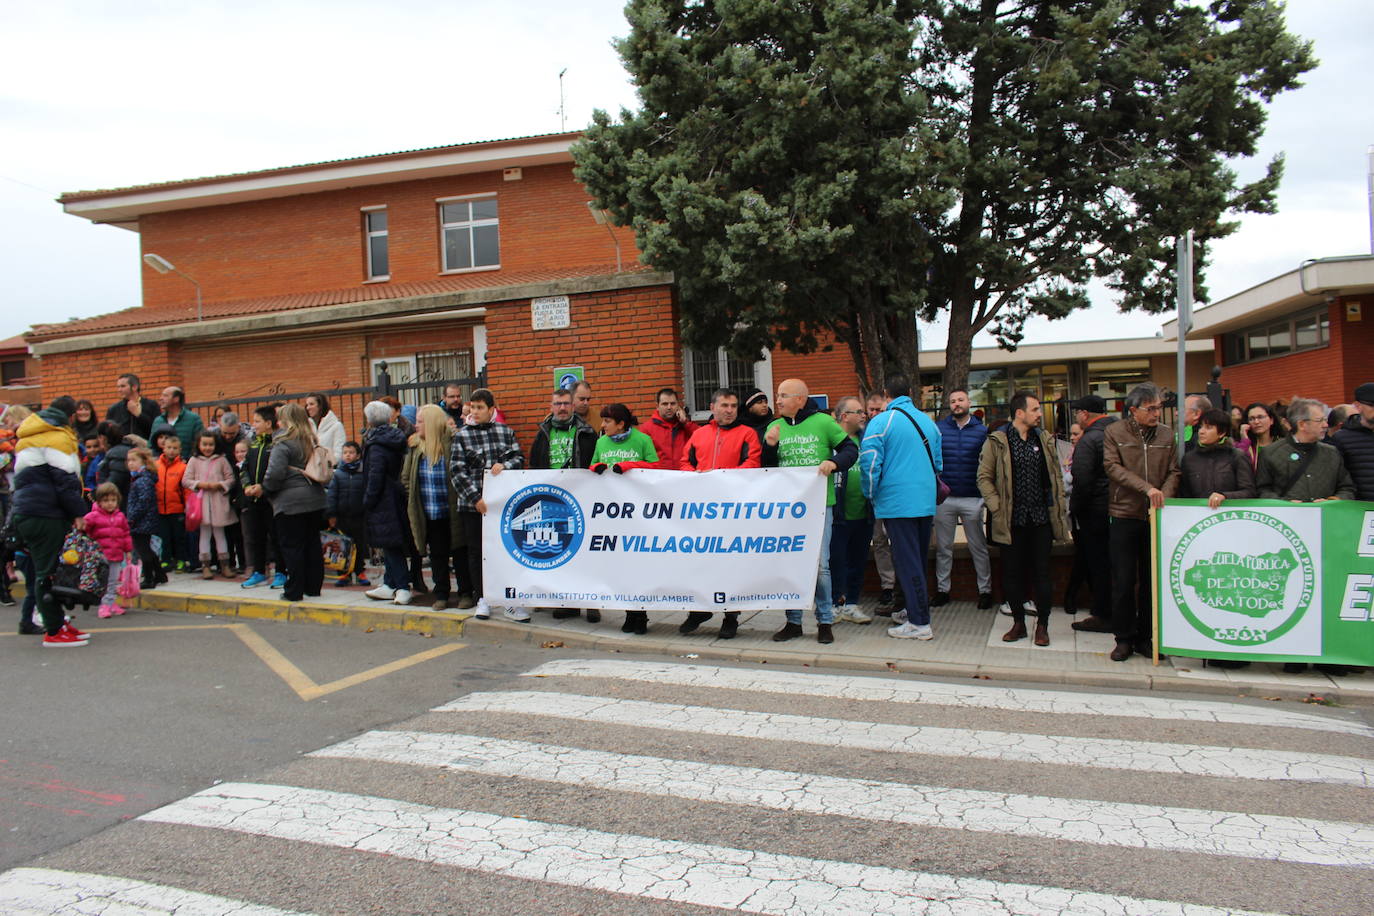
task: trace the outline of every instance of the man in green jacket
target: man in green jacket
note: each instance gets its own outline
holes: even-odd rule
[[[1315,502],[1339,499],[1354,499],[1356,494],[1354,483],[1337,448],[1322,441],[1326,427],[1326,405],[1313,399],[1295,398],[1289,406],[1287,415],[1294,433],[1261,450],[1257,472],[1257,485],[1260,498],[1289,500],[1295,502]]]

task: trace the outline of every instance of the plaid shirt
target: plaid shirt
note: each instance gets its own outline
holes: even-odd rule
[[[431,465],[425,455],[420,455],[417,471],[417,480],[423,510],[427,519],[434,520],[448,518],[450,513],[448,498],[448,485],[445,461],[441,459],[438,463]]]
[[[500,463],[506,469],[523,469],[524,457],[511,429],[503,423],[493,423],[477,425],[460,425],[453,441],[449,468],[452,482],[459,498],[459,509],[475,512],[477,499],[481,499],[485,473],[493,464]]]

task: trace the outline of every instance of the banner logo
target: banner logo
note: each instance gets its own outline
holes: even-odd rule
[[[525,567],[538,570],[548,570],[563,565],[576,554],[582,543],[585,530],[585,521],[579,502],[566,490],[557,486],[541,484],[520,489],[506,501],[501,519],[500,530],[503,545],[508,555]]]
[[[1189,624],[1201,634],[1220,643],[1238,646],[1253,646],[1275,641],[1294,627],[1313,603],[1317,567],[1302,537],[1282,521],[1264,512],[1238,509],[1216,512],[1189,528],[1181,537],[1169,559],[1168,578],[1176,605]],[[1216,527],[1229,522],[1224,530]]]

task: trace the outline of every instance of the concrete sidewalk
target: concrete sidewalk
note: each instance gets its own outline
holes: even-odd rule
[[[139,597],[136,608],[255,619],[270,619],[377,630],[404,630],[492,643],[520,642],[555,649],[591,648],[604,651],[862,670],[887,670],[940,676],[1107,687],[1202,691],[1302,700],[1317,696],[1336,703],[1374,705],[1374,671],[1333,678],[1314,670],[1302,675],[1283,674],[1279,664],[1260,663],[1235,671],[1203,667],[1200,660],[1178,657],[1164,659],[1158,667],[1139,655],[1119,664],[1106,657],[1114,644],[1111,635],[1077,633],[1069,627],[1074,618],[1057,609],[1051,617],[1051,647],[1034,647],[1029,639],[1010,644],[1000,641],[1011,620],[994,610],[978,610],[972,603],[956,602],[933,611],[933,641],[897,640],[886,635],[889,618],[877,617],[871,625],[836,623],[834,645],[817,644],[812,616],[807,614],[806,636],[779,644],[770,639],[783,622],[780,611],[744,613],[736,639],[718,639],[719,615],[688,637],[677,633],[683,611],[652,615],[646,636],[620,633],[623,611],[604,611],[601,623],[591,625],[581,618],[556,620],[546,612],[536,612],[528,625],[505,620],[500,615],[478,622],[466,611],[432,611],[423,595],[407,608],[366,598],[361,587],[339,588],[327,583],[320,598],[288,604],[266,586],[243,590],[237,582],[173,573],[171,582]],[[864,604],[869,613],[876,611],[875,598]]]

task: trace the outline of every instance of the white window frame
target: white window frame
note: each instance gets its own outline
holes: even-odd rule
[[[389,239],[389,213],[388,217],[388,228],[381,230],[371,230],[369,215],[376,212],[386,213],[387,209],[385,205],[362,207],[365,248],[365,271],[367,275],[365,282],[370,283],[386,282],[390,280],[389,266],[390,262]],[[376,275],[372,274],[373,254],[373,241],[378,238],[386,239],[387,248],[387,273]]]
[[[764,392],[769,392],[769,403],[772,403],[772,352],[764,349],[761,353],[761,358],[753,364],[754,385]],[[694,396],[697,380],[694,373],[694,349],[684,346],[682,350],[684,389],[683,396],[688,399]],[[712,389],[722,387],[722,383],[727,377],[727,365],[729,358],[724,347],[716,349],[717,365],[717,372]],[[692,419],[698,421],[709,419],[711,415],[709,403],[702,405],[693,404]],[[741,403],[746,396],[747,391],[739,391]]]
[[[500,233],[499,200],[497,217],[450,223],[444,222],[443,207],[448,203],[489,199],[497,201],[499,195],[492,193],[440,197],[435,200],[439,239],[441,275],[457,274],[500,269]],[[495,227],[497,232],[497,260],[496,264],[451,268],[447,265],[447,251],[446,234],[449,229],[469,228],[469,254],[473,254],[474,229],[488,226]]]

